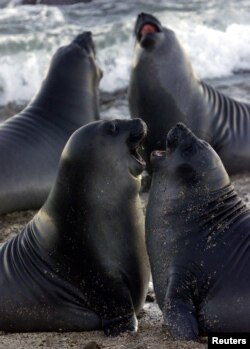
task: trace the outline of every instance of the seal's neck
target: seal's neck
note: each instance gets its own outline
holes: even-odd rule
[[[218,149],[219,145],[223,144],[225,139],[228,137],[228,133],[224,131],[227,130],[227,126],[230,113],[230,109],[232,109],[232,100],[228,97],[225,96],[214,88],[203,81],[200,81],[200,85],[202,89],[202,96],[207,112],[209,116],[207,123],[207,132],[209,136],[207,140],[214,147],[212,148]],[[225,108],[228,108],[227,113],[224,112]],[[202,139],[202,134],[198,136]],[[203,137],[204,139],[207,137]]]
[[[199,198],[197,204],[195,204],[195,197],[192,204],[194,214],[190,220],[191,226],[195,222],[200,221],[200,228],[208,234],[216,231],[219,232],[223,230],[226,226],[230,226],[237,218],[241,213],[247,209],[246,206],[239,197],[235,191],[232,185],[228,185],[228,186],[216,191],[208,193],[203,199],[203,200]],[[184,212],[186,212],[186,218],[187,214],[188,206]]]
[[[241,214],[247,210],[246,206],[239,197],[230,183],[229,185],[221,189],[213,191],[201,191],[201,194],[193,192],[188,198],[174,202],[170,200],[166,203],[167,208],[172,207],[167,217],[168,222],[170,225],[175,224],[175,229],[176,239],[182,239],[186,234],[186,236],[190,234],[199,236],[202,234],[208,235],[222,232],[234,222]],[[175,220],[178,216],[178,221]]]
[[[204,81],[199,81],[202,88],[202,93],[205,104],[207,108],[209,118],[206,118],[210,121],[207,126],[208,128],[209,139],[207,139],[213,147],[215,149],[219,149],[223,144],[227,144],[230,133],[233,140],[235,134],[239,135],[236,138],[241,134],[242,120],[244,118],[245,122],[247,126],[249,110],[249,105],[245,103],[240,103],[225,95],[211,86],[207,85]],[[237,118],[236,119],[235,115],[241,115],[242,118]],[[202,139],[201,135],[198,136]]]
[[[53,234],[60,236],[60,240],[63,236],[67,239],[69,237],[81,242],[84,234],[94,235],[99,234],[102,228],[106,229],[105,224],[102,222],[109,220],[109,222],[119,221],[124,211],[132,213],[139,200],[139,186],[124,184],[122,178],[118,181],[111,177],[108,172],[98,171],[92,173],[90,169],[85,172],[74,170],[74,172],[61,169],[60,173],[54,186],[46,202],[38,214],[53,223]]]
[[[105,180],[105,174],[101,173],[103,177],[102,185],[98,185],[98,180],[94,174],[89,173],[84,179],[85,185],[81,185],[82,177],[75,171],[72,178],[66,180],[59,177],[45,204],[34,218],[32,223],[41,253],[50,257],[51,265],[57,265],[61,273],[67,278],[72,281],[72,270],[79,271],[73,274],[79,283],[83,278],[82,263],[87,263],[91,266],[92,261],[91,256],[99,255],[105,251],[109,255],[111,260],[114,253],[114,245],[123,246],[127,243],[130,244],[140,228],[144,226],[142,212],[139,208],[139,198],[138,191],[133,190],[129,194],[127,190],[122,191],[121,184],[118,180],[120,187],[116,188],[116,184],[113,184],[109,181]],[[61,256],[64,256],[63,262]],[[95,241],[99,241],[98,245]]]
[[[89,73],[85,80],[83,77],[81,72],[80,78],[74,82],[69,79],[56,79],[53,74],[48,75],[43,83],[39,92],[34,97],[28,106],[25,111],[34,110],[35,108],[35,113],[46,119],[51,119],[55,122],[62,119],[76,125],[78,127],[82,126],[82,125],[99,119],[99,101],[98,82],[93,74]]]

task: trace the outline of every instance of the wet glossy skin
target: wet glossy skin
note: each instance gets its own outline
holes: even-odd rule
[[[101,72],[95,61],[95,53],[94,46],[90,32],[84,32],[76,37],[69,45],[59,48],[53,58],[46,78],[37,94],[26,108],[19,114],[0,125],[0,161],[1,165],[0,178],[0,214],[20,210],[40,208],[45,201],[55,179],[61,153],[68,139],[75,130],[85,124],[99,119],[99,94],[98,89]]]
[[[107,335],[117,335],[122,332],[136,332],[137,326],[136,315],[144,304],[149,278],[149,269],[145,243],[144,220],[139,195],[141,173],[145,164],[137,154],[136,150],[146,133],[146,125],[139,120],[128,120],[102,121],[88,124],[75,132],[66,145],[61,157],[58,174],[55,183],[45,204],[19,235],[2,246],[0,250],[0,330],[9,332],[30,331],[77,331],[103,329]]]
[[[250,108],[248,104],[241,103],[225,96],[199,79],[193,70],[189,59],[184,49],[173,31],[164,27],[154,16],[147,14],[139,14],[135,26],[136,39],[133,53],[131,74],[129,88],[129,104],[131,116],[140,116],[147,124],[149,128],[148,136],[145,142],[145,151],[148,163],[150,155],[153,150],[164,149],[166,133],[178,122],[183,122],[199,137],[209,142],[219,154],[229,174],[250,172]],[[151,172],[150,165],[147,166]]]
[[[155,151],[151,157],[153,176],[146,216],[146,240],[150,261],[153,280],[157,301],[163,312],[165,322],[170,332],[175,339],[189,340],[198,340],[200,336],[206,335],[211,332],[249,332],[250,302],[250,279],[249,272],[250,264],[248,248],[250,241],[250,211],[237,195],[230,183],[230,180],[219,157],[209,144],[198,138],[183,124],[179,124],[168,133],[166,151]]]

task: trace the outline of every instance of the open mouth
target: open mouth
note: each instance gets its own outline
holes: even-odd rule
[[[156,158],[163,158],[167,156],[167,151],[160,150],[156,150],[152,152],[151,155],[151,159]]]
[[[129,151],[132,158],[141,165],[143,166],[147,165],[146,164],[144,160],[139,153],[139,149],[146,135],[146,131],[144,130],[139,133],[135,135],[130,135],[129,142]]]
[[[127,141],[130,156],[133,160],[134,165],[135,163],[135,167],[133,164],[133,169],[131,169],[132,174],[136,176],[142,172],[146,165],[146,163],[139,153],[141,144],[146,136],[147,132],[147,128],[145,123],[141,122],[140,123],[138,128],[132,130],[129,137]]]
[[[161,24],[155,17],[149,14],[142,13],[138,16],[137,21],[135,27],[135,34],[138,41],[140,42],[145,36],[150,35],[153,33],[158,33],[163,31]]]
[[[156,26],[153,24],[147,23],[143,25],[142,26],[139,31],[138,35],[138,39],[140,42],[143,36],[148,34],[151,33],[155,33],[160,32]]]
[[[140,165],[145,166],[146,164],[144,160],[139,153],[139,148],[142,142],[141,140],[135,147],[128,149],[130,150],[130,154],[133,159],[140,164]]]
[[[174,152],[178,145],[179,141],[179,137],[177,127],[173,128],[168,132],[166,139],[166,150],[156,150],[151,153],[151,159],[156,159],[165,158],[169,156]]]
[[[181,139],[190,132],[187,127],[183,124],[179,123],[169,131],[166,138],[166,150],[156,150],[151,153],[151,159],[157,159],[164,158],[168,157],[175,151],[179,144]]]

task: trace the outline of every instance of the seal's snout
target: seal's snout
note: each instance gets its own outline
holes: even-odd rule
[[[174,151],[179,144],[186,139],[186,137],[192,134],[188,127],[182,123],[179,123],[169,131],[167,135],[166,143],[166,147],[170,152]]]
[[[178,122],[180,123],[177,123],[175,128],[178,133],[178,136],[182,138],[183,137],[189,135],[191,135],[192,132],[191,131],[184,123]]]
[[[143,140],[147,133],[147,127],[146,123],[142,120],[138,118],[137,118],[132,121],[130,134],[129,138],[130,142],[135,143],[140,142]]]
[[[92,34],[89,30],[78,35],[73,41],[75,43],[79,45],[80,47],[84,49],[89,53],[93,52],[95,55],[95,46],[93,41]]]
[[[166,140],[166,149],[172,152],[177,147],[181,136],[182,130],[177,126],[173,128],[168,132]]]
[[[145,47],[149,46],[154,43],[153,39],[152,34],[162,32],[163,30],[162,26],[158,19],[151,15],[151,14],[142,13],[138,15],[137,20],[135,26],[135,35],[138,41],[140,42],[141,46]]]
[[[142,12],[138,15],[138,19],[143,20],[146,18],[144,17],[151,16],[143,12]]]

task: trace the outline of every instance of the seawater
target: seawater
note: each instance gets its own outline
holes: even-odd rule
[[[78,34],[86,30],[92,31],[94,40],[96,45],[98,62],[104,73],[100,87],[102,91],[113,93],[120,89],[126,89],[128,84],[134,39],[133,34],[134,25],[137,15],[141,12],[147,12],[155,15],[167,26],[175,31],[186,49],[197,74],[228,94],[243,101],[249,101],[250,81],[250,0],[244,0],[203,0],[159,1],[151,0],[143,1],[97,0],[93,2],[60,7],[43,5],[29,6],[20,6],[19,0],[0,0],[0,105],[4,105],[9,102],[24,103],[30,100],[40,86],[48,68],[52,55],[59,46],[67,44]],[[119,108],[114,112],[128,115],[126,108]]]

